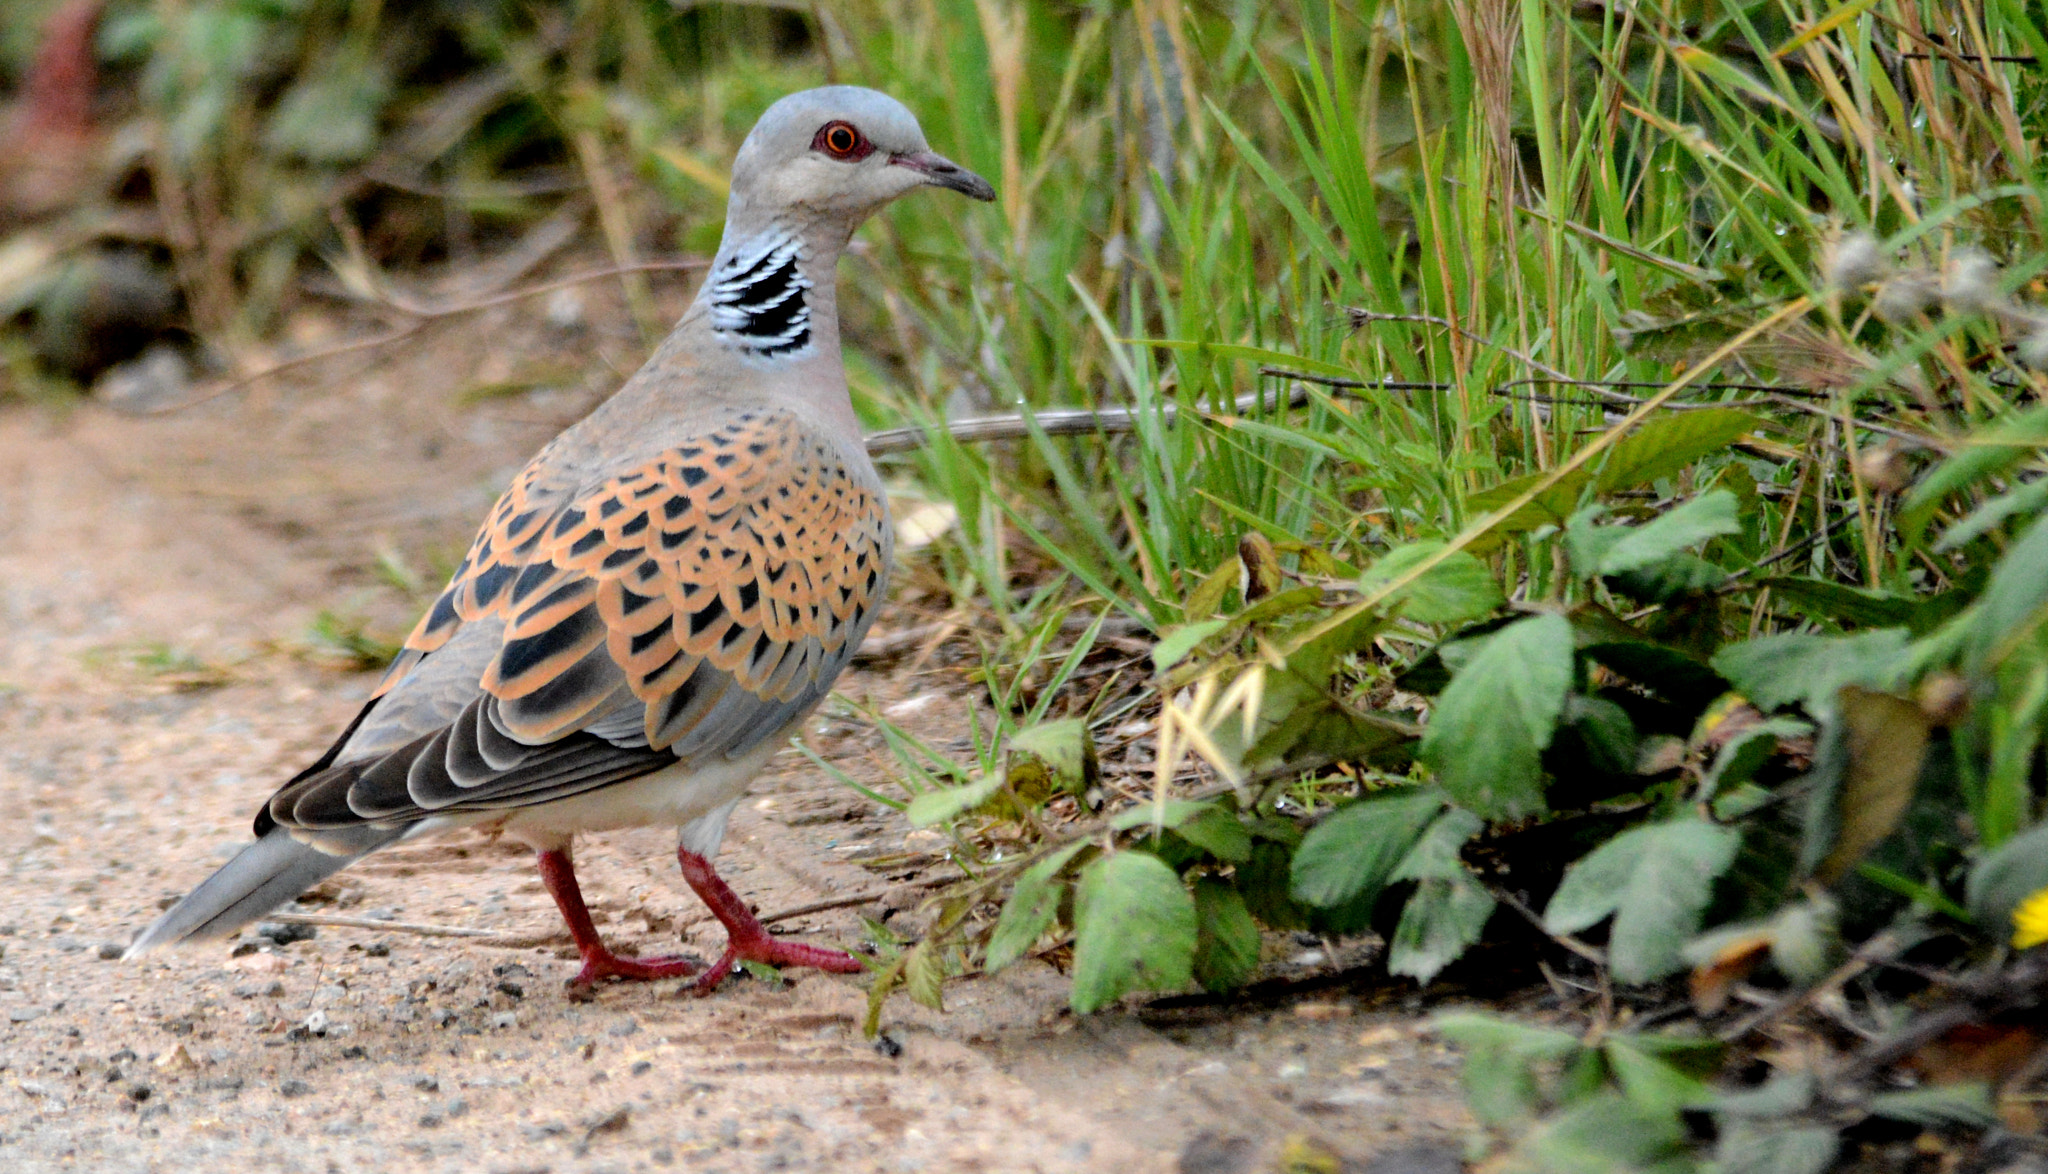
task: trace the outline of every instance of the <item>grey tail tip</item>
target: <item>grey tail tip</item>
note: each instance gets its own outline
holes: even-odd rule
[[[322,841],[336,850],[330,851],[297,841],[281,826],[250,844],[141,932],[122,955],[123,959],[133,959],[167,945],[223,939],[285,903],[357,859],[401,837],[406,829],[362,827],[322,833]]]

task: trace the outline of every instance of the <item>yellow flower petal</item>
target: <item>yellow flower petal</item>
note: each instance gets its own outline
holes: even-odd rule
[[[2048,887],[2030,895],[2015,909],[2012,918],[2014,924],[2013,947],[2020,949],[2028,949],[2048,942]]]

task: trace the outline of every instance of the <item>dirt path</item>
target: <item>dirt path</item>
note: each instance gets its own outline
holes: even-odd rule
[[[385,852],[321,886],[310,912],[524,934],[528,945],[331,926],[288,946],[254,938],[126,964],[107,955],[246,838],[249,815],[274,784],[314,757],[360,703],[373,677],[321,667],[295,652],[320,611],[341,609],[401,632],[411,603],[367,573],[385,545],[423,564],[458,547],[508,472],[591,394],[576,387],[490,413],[456,408],[450,387],[535,355],[467,354],[451,335],[348,376],[150,421],[99,410],[0,409],[0,1146],[0,1170],[631,1171],[1273,1170],[1322,1151],[1359,1170],[1443,1171],[1461,1125],[1453,1057],[1398,1005],[1378,1011],[1343,991],[1262,1009],[1068,1017],[1062,980],[1041,962],[948,987],[946,1016],[892,1001],[885,1049],[860,1039],[861,982],[802,973],[780,990],[742,979],[699,1001],[671,982],[606,988],[583,1004],[566,997],[559,923],[523,851],[468,838]],[[720,867],[764,911],[891,888],[861,860],[903,850],[906,828],[786,751],[736,818]],[[672,834],[647,830],[586,841],[578,863],[603,929],[623,951],[715,953],[720,937],[675,873]],[[810,741],[857,776],[882,778],[881,749],[860,727],[823,716]],[[780,929],[852,945],[861,915],[906,917],[901,890],[880,900],[785,921]],[[842,687],[889,705],[934,694],[936,682],[864,672]],[[956,699],[906,706],[941,741],[957,733]]]

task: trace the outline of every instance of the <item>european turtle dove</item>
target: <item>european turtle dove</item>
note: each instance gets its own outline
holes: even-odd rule
[[[839,344],[835,265],[856,226],[885,203],[925,185],[992,200],[990,184],[931,151],[912,113],[875,90],[835,85],[784,97],[763,115],[737,153],[724,238],[694,303],[647,363],[611,399],[542,449],[515,479],[366,706],[323,757],[272,795],[254,822],[258,839],[142,932],[127,956],[180,940],[222,938],[371,851],[442,828],[483,827],[529,843],[583,959],[574,983],[687,975],[697,968],[685,958],[621,959],[605,947],[582,900],[569,855],[574,834],[633,826],[678,825],[682,875],[728,931],[729,946],[696,984],[707,993],[741,960],[851,972],[861,968],[846,952],[774,940],[710,865],[730,814],[754,775],[827,692],[873,622],[890,574],[891,534],[886,502],[849,401]]]

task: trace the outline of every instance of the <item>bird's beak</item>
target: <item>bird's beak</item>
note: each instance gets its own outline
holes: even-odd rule
[[[890,164],[905,167],[920,174],[926,183],[955,190],[971,198],[982,201],[995,200],[995,190],[986,179],[929,150],[890,156]]]

